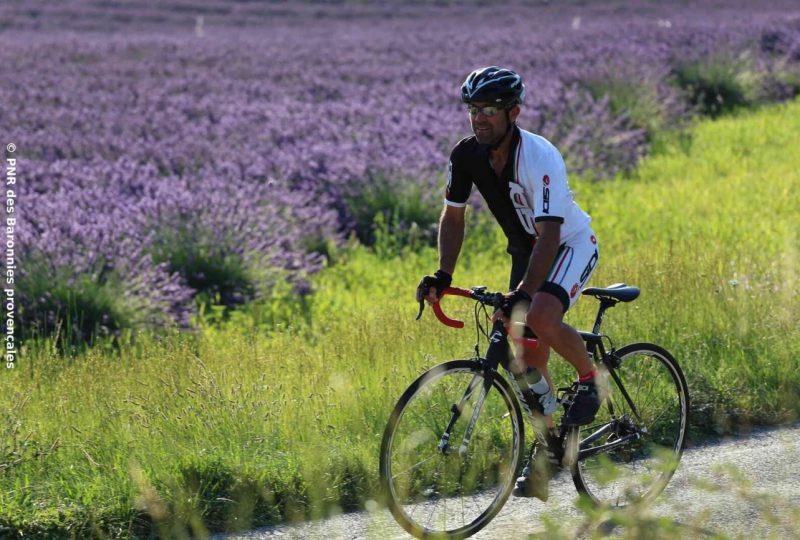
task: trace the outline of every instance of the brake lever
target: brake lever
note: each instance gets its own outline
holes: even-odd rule
[[[422,314],[424,310],[424,304],[425,304],[424,300],[420,300],[419,303],[419,312],[415,320],[420,320]]]

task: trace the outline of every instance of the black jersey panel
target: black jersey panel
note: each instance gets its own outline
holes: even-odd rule
[[[530,254],[535,236],[527,232],[521,223],[510,195],[510,184],[515,182],[514,172],[515,168],[516,150],[520,138],[519,131],[515,127],[512,140],[512,146],[507,163],[499,177],[490,164],[488,147],[479,144],[474,136],[463,139],[456,145],[451,153],[452,180],[448,184],[447,200],[456,203],[464,203],[469,195],[469,188],[473,183],[482,195],[489,209],[499,224],[508,240],[507,251],[511,254]],[[465,182],[468,187],[464,187]]]
[[[465,204],[470,196],[473,183],[468,165],[469,161],[464,158],[465,144],[470,138],[466,138],[459,142],[452,150],[448,166],[447,187],[445,197],[447,201],[458,204]]]

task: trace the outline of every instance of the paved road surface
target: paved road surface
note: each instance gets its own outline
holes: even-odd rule
[[[710,538],[720,534],[727,536],[758,540],[770,537],[780,539],[800,539],[800,426],[789,428],[756,430],[747,438],[728,439],[687,450],[676,473],[657,506],[650,510],[653,515],[666,517],[677,529],[679,538]],[[525,538],[544,531],[542,515],[552,516],[571,538],[585,538],[598,529],[597,525],[585,529],[586,518],[575,506],[576,491],[568,474],[562,474],[553,481],[549,502],[545,503],[532,499],[510,499],[498,516],[483,530],[471,538],[480,540]],[[310,523],[265,528],[238,535],[217,536],[215,540],[250,540],[363,539],[398,540],[412,538],[395,523],[387,509],[377,509],[372,512],[352,513]],[[716,472],[716,467],[723,464],[734,465],[741,473],[743,480],[733,481],[731,475]],[[626,530],[620,527],[614,528],[606,522],[600,524],[600,530],[612,537],[626,535]],[[697,481],[709,482],[723,488],[720,492],[711,492],[698,488]],[[778,523],[771,523],[765,517],[765,508],[775,513]]]

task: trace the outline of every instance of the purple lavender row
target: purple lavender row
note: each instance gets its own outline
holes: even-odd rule
[[[20,186],[21,301],[31,322],[45,314],[47,332],[64,314],[64,298],[40,283],[59,283],[73,291],[118,283],[119,293],[138,324],[187,323],[197,291],[215,291],[228,306],[244,302],[287,277],[297,285],[322,265],[320,246],[340,239],[359,224],[359,212],[384,210],[367,206],[364,195],[379,186],[399,194],[409,184],[434,213],[441,203],[442,176],[449,147],[468,132],[465,114],[458,100],[458,86],[465,73],[479,65],[502,63],[522,72],[530,92],[520,124],[553,140],[562,150],[572,173],[591,173],[602,179],[632,168],[648,148],[648,136],[655,128],[683,123],[702,107],[690,85],[675,84],[685,66],[723,65],[754,75],[759,100],[787,99],[798,92],[791,79],[800,71],[800,9],[789,3],[768,9],[721,3],[712,9],[640,6],[616,11],[610,8],[505,8],[506,27],[484,23],[491,9],[430,11],[437,16],[384,18],[348,5],[346,18],[315,21],[300,16],[308,6],[254,28],[232,28],[221,10],[201,30],[173,28],[169,36],[143,28],[125,33],[0,33],[0,62],[16,65],[17,79],[0,79],[0,123],[18,147],[26,182]],[[225,272],[244,269],[246,275],[228,284],[215,281],[200,259]],[[41,25],[65,18],[64,12],[41,7]],[[619,95],[643,107],[641,112],[618,107]],[[70,2],[69,8],[77,14],[92,9],[90,2]],[[6,8],[0,15],[23,20]]]

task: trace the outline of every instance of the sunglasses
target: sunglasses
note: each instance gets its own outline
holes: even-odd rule
[[[485,116],[489,117],[493,116],[502,110],[506,110],[506,107],[494,106],[489,106],[479,107],[472,105],[468,105],[467,110],[471,116],[476,116],[479,112]]]

